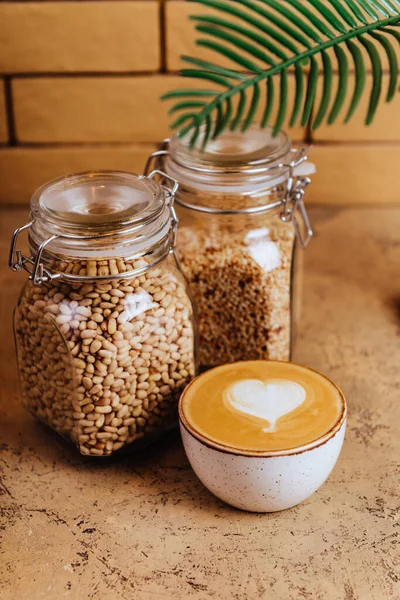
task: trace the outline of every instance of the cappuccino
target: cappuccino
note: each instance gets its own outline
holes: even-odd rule
[[[324,439],[345,416],[345,403],[342,393],[328,378],[308,368],[291,363],[272,361],[249,361],[220,366],[201,375],[187,387],[181,399],[181,416],[194,433],[229,450],[256,453],[295,450]]]

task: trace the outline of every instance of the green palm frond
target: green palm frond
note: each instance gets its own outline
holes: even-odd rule
[[[191,66],[180,71],[181,76],[199,80],[205,85],[205,89],[179,89],[164,94],[163,99],[173,99],[175,103],[169,112],[176,117],[171,126],[184,136],[192,131],[191,144],[195,144],[203,124],[202,144],[221,134],[226,128],[247,130],[261,105],[262,110],[261,127],[265,127],[270,121],[275,103],[279,108],[272,124],[275,134],[282,127],[290,107],[290,127],[300,120],[302,126],[309,124],[315,130],[325,121],[330,125],[337,120],[348,97],[349,105],[343,121],[348,122],[354,114],[365,91],[367,73],[371,71],[372,83],[366,120],[367,126],[371,123],[382,98],[383,86],[383,68],[380,50],[387,56],[389,79],[386,101],[392,101],[398,88],[398,58],[400,43],[400,0],[186,0],[213,9],[213,14],[195,15],[191,17],[202,36],[197,41],[197,45],[212,51],[226,63],[227,58],[232,64],[232,68],[185,55],[181,59]],[[289,69],[294,69],[295,87],[293,106],[289,107],[288,86]],[[333,93],[333,80],[336,70],[338,74],[337,90]],[[317,94],[318,83],[321,79],[322,92]],[[354,70],[354,78],[349,77]]]

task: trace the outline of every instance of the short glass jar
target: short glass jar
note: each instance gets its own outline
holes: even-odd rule
[[[199,323],[199,360],[202,368],[243,360],[270,359],[286,361],[290,359],[295,327],[301,296],[298,283],[300,275],[298,245],[305,247],[313,234],[303,201],[304,193],[315,167],[307,162],[307,149],[292,150],[290,138],[283,132],[274,137],[272,131],[254,125],[245,132],[226,131],[218,138],[207,143],[205,149],[198,148],[190,149],[190,136],[165,140],[159,150],[150,157],[146,169],[155,161],[170,176],[178,180],[179,186],[176,201],[180,224],[177,246],[178,256],[195,298]]]
[[[10,267],[15,271],[24,269],[30,273],[15,310],[14,327],[23,403],[30,412],[77,445],[83,455],[108,456],[128,444],[143,446],[167,429],[177,424],[177,403],[182,390],[194,375],[196,370],[195,335],[192,305],[187,285],[174,254],[177,222],[173,204],[177,187],[176,182],[156,171],[146,177],[120,172],[105,171],[79,174],[54,180],[38,189],[31,199],[31,222],[14,232],[10,253]],[[29,230],[30,258],[16,250],[17,237],[24,228]],[[164,185],[155,181],[156,176]]]

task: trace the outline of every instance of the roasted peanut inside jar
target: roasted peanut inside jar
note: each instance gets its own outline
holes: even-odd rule
[[[176,404],[180,393],[194,374],[193,339],[190,302],[183,285],[172,271],[156,267],[135,278],[80,284],[73,284],[58,282],[51,285],[35,286],[30,283],[17,312],[16,333],[20,351],[19,361],[25,402],[30,411],[78,443],[82,454],[107,455],[127,444],[173,424],[176,417]],[[130,271],[145,266],[146,262],[142,259],[131,264],[120,261],[95,261],[74,263],[72,271],[105,273]]]
[[[108,455],[133,442],[145,443],[177,423],[177,404],[180,394],[195,373],[195,361],[193,312],[186,282],[173,253],[170,208],[165,203],[165,190],[159,190],[151,180],[149,187],[159,201],[155,208],[150,203],[150,210],[142,189],[138,210],[130,215],[125,203],[113,201],[111,208],[122,206],[124,222],[107,223],[102,205],[92,201],[93,189],[87,202],[90,225],[78,215],[78,233],[75,225],[54,241],[55,245],[41,257],[45,269],[39,281],[26,283],[15,313],[15,332],[23,402],[30,412],[75,443],[83,454],[98,456]],[[42,224],[34,223],[30,239],[33,256],[39,244]],[[100,214],[102,219],[95,224],[99,231],[94,237],[92,221]],[[78,253],[96,254],[96,258],[75,258]],[[124,187],[135,177],[124,173]],[[127,254],[127,249],[133,251],[132,258],[118,256],[118,252]],[[101,193],[107,179],[108,174],[98,182]],[[136,218],[144,211],[143,224]],[[112,228],[112,235],[108,235],[108,228]],[[81,183],[78,192],[83,195]]]

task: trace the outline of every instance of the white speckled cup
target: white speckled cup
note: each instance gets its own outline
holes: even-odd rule
[[[252,452],[233,449],[208,439],[196,430],[186,418],[182,408],[185,391],[179,403],[180,428],[185,452],[194,471],[206,488],[219,498],[234,507],[251,512],[275,512],[295,506],[311,496],[326,480],[335,466],[342,447],[345,432],[347,409],[345,399],[341,391],[342,410],[337,422],[325,435],[314,441],[298,448],[273,452]]]

